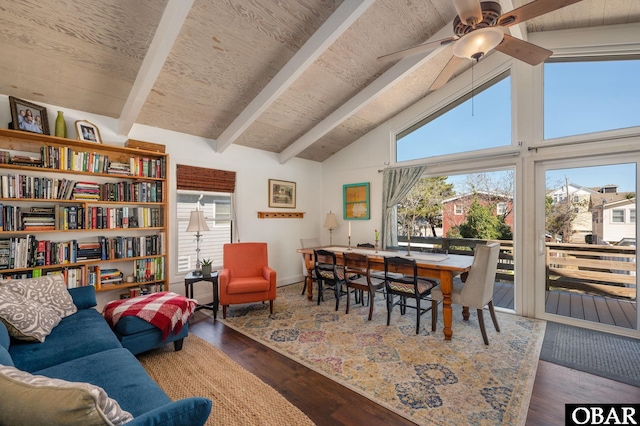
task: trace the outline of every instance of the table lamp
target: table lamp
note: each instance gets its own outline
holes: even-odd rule
[[[196,269],[193,273],[194,276],[202,276],[202,273],[200,257],[200,245],[201,231],[209,231],[203,211],[197,210],[190,212],[190,218],[188,226],[186,230],[188,232],[196,232]]]
[[[337,228],[337,223],[335,214],[330,211],[326,216],[325,221],[323,227],[329,229],[330,235],[330,245],[332,245],[332,230],[336,228]]]

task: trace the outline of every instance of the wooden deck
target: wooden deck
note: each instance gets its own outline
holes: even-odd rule
[[[548,290],[546,294],[546,312],[579,319],[607,324],[625,328],[636,329],[637,307],[636,302],[615,298],[582,294],[576,292],[553,290]],[[513,285],[500,282],[496,282],[494,288],[494,306],[510,309],[514,309],[514,298]]]

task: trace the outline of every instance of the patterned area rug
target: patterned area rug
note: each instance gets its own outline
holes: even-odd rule
[[[454,306],[453,325],[454,335],[452,341],[444,342],[441,308],[436,333],[431,333],[431,313],[423,314],[420,335],[415,334],[415,311],[410,309],[401,317],[398,306],[394,309],[390,326],[386,326],[386,307],[382,294],[376,297],[372,322],[367,321],[368,307],[352,304],[349,315],[345,315],[346,299],[342,298],[339,311],[335,311],[335,300],[329,291],[325,292],[325,300],[319,305],[301,295],[302,283],[279,287],[273,315],[269,315],[268,304],[239,305],[229,307],[226,320],[219,320],[236,330],[382,405],[420,425],[440,424],[509,425],[524,425],[545,330],[545,322],[501,313],[497,314],[501,333],[496,333],[487,312],[487,329],[490,345],[484,346],[474,310],[468,323],[463,321],[460,306]]]

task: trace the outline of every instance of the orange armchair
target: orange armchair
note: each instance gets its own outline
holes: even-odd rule
[[[267,243],[260,243],[248,242],[246,243],[239,243],[223,244],[223,268],[219,274],[219,300],[223,310],[223,318],[226,318],[227,307],[231,304],[249,303],[270,300],[270,313],[273,313],[273,301],[276,297],[276,272],[268,266]]]

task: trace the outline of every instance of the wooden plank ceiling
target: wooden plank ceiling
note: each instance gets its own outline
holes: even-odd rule
[[[451,51],[434,52],[427,61],[420,61],[426,55],[399,63],[379,64],[377,56],[450,34],[451,23],[456,14],[451,0],[40,0],[11,0],[0,5],[0,93],[121,119],[121,131],[125,136],[134,122],[212,139],[212,149],[222,151],[232,143],[279,153],[282,163],[293,157],[322,161],[428,94],[428,87],[447,62]],[[640,22],[640,2],[633,0],[584,0],[579,3],[532,20],[519,28],[520,33]],[[502,0],[503,11],[523,5],[530,0]]]

